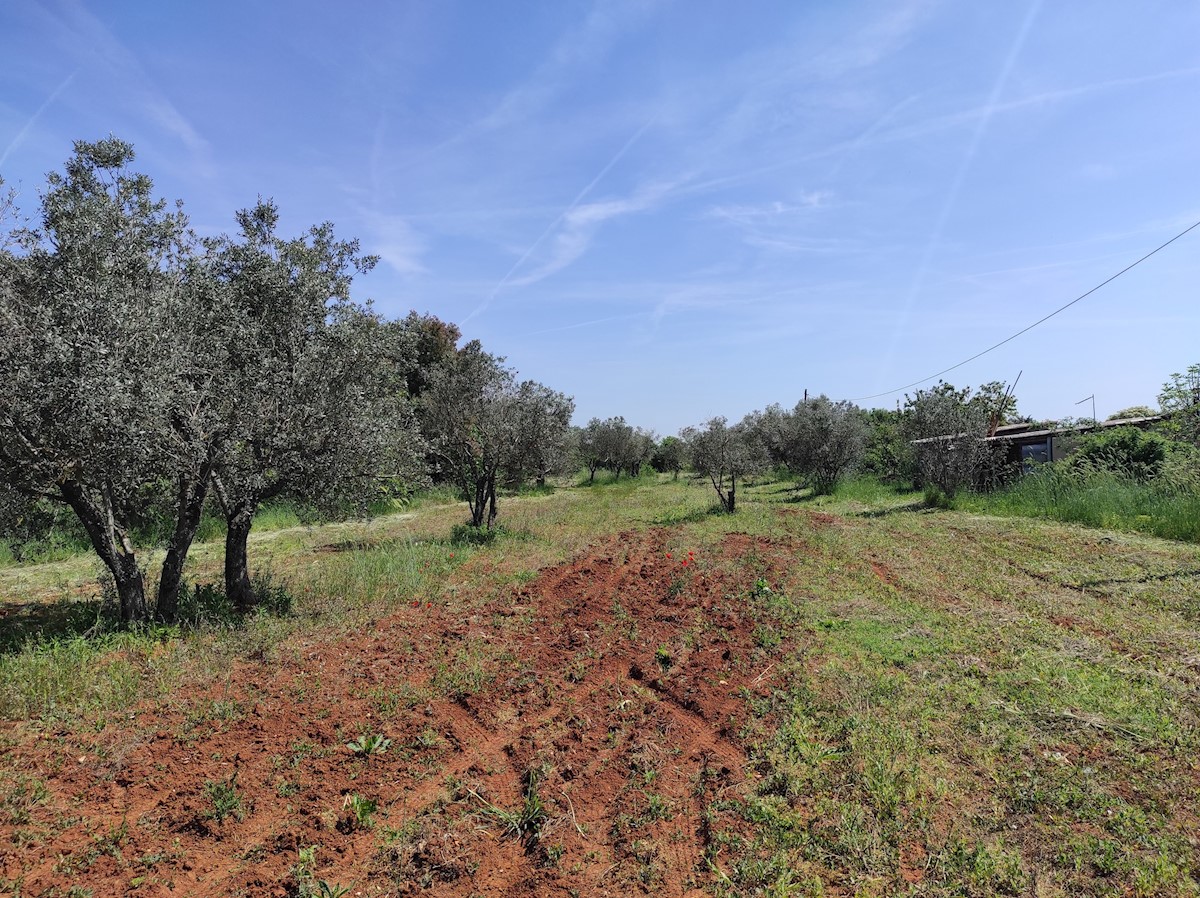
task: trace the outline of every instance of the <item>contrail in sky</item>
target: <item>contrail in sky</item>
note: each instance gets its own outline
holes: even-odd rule
[[[893,359],[896,348],[905,332],[916,300],[924,285],[932,258],[940,245],[947,221],[955,206],[966,176],[975,157],[986,129],[995,110],[1017,59],[1041,5],[1041,0],[1036,0],[1030,6],[991,91],[982,115],[978,118],[969,144],[957,170],[907,295],[901,315],[893,327],[891,344],[881,364],[879,376],[883,378]]]
[[[28,133],[43,113],[59,96],[69,85],[75,76],[76,72],[72,72],[51,94],[42,104],[10,142],[0,156],[0,166],[4,165],[11,153],[20,146]]]
[[[569,206],[558,215],[517,261],[491,291],[485,300],[474,310],[464,318],[462,323],[465,324],[488,308],[499,292],[542,243],[587,196],[590,192],[631,148],[656,119],[651,118],[638,129],[593,179],[582,189]]]

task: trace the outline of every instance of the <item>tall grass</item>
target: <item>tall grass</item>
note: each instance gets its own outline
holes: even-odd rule
[[[1200,492],[1187,486],[1163,481],[1140,482],[1110,471],[1051,463],[1021,478],[1008,488],[987,494],[963,494],[955,498],[953,507],[988,514],[1044,518],[1102,528],[1146,533],[1163,538],[1200,543]]]

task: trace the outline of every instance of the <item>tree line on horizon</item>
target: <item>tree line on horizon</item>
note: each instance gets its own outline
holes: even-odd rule
[[[330,516],[358,513],[380,497],[401,496],[432,482],[449,483],[468,504],[471,528],[491,529],[498,517],[498,492],[584,469],[591,484],[600,469],[635,478],[648,466],[676,477],[685,469],[711,482],[724,511],[735,512],[739,480],[770,469],[783,469],[815,493],[827,493],[853,471],[868,470],[884,479],[931,483],[948,492],[975,484],[991,462],[978,440],[922,447],[912,441],[941,434],[977,434],[1016,415],[1015,400],[1000,382],[965,391],[943,383],[908,397],[902,409],[870,411],[820,395],[787,409],[775,404],[731,424],[722,416],[662,439],[618,416],[573,427],[574,399],[518,374],[475,340],[462,345],[459,327],[428,314],[389,319],[350,297],[351,284],[378,261],[324,222],[292,238],[279,234],[279,210],[268,200],[236,213],[236,232],[202,239],[192,232],[182,206],[156,198],[150,178],[132,170],[133,146],[114,137],[77,144],[62,171],[49,174],[35,217],[20,223],[13,193],[0,200],[0,366],[8,381],[0,394],[0,536],[28,535],[58,509],[68,509],[110,575],[122,620],[171,622],[178,614],[187,558],[205,513],[217,512],[225,526],[224,590],[236,610],[249,611],[263,599],[251,574],[247,538],[263,504],[288,497]],[[146,540],[165,550],[153,593],[147,586]]]

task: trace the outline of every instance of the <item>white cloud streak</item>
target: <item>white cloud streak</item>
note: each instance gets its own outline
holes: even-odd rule
[[[116,73],[122,79],[122,87],[133,100],[131,105],[135,111],[148,117],[152,124],[171,135],[186,147],[191,155],[193,167],[206,177],[215,177],[215,171],[211,161],[211,148],[189,121],[158,87],[134,54],[94,15],[76,0],[64,0],[50,16],[75,56],[82,57],[91,56]]]
[[[19,148],[42,115],[70,85],[78,72],[71,72],[55,89],[28,120],[8,144],[0,158],[0,168],[5,164],[12,152]]]
[[[421,260],[426,250],[425,241],[402,216],[383,213],[374,210],[360,209],[359,215],[371,234],[366,248],[372,253],[380,256],[383,261],[399,274],[410,275],[424,273],[426,269]]]
[[[483,302],[463,319],[464,324],[486,311],[499,292],[511,281],[513,277],[544,241],[570,216],[589,194],[632,147],[653,122],[652,118],[641,126],[588,184],[579,192],[571,203],[548,226],[518,259],[504,276],[493,288]]]

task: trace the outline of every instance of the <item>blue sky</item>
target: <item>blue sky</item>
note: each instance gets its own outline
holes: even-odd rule
[[[0,9],[0,172],[31,210],[46,172],[61,166],[75,140],[114,134],[132,141],[162,196],[182,198],[199,232],[219,233],[260,194],[277,200],[288,232],[328,219],[384,262],[356,284],[357,295],[398,316],[414,308],[455,322],[522,373],[577,397],[577,419],[618,414],[665,434],[719,413],[733,418],[772,402],[793,405],[806,390],[857,400],[908,383],[972,355],[1090,288],[1200,218],[1200,5],[1176,2],[703,2],[226,2],[8,0]],[[1152,403],[1166,376],[1200,360],[1200,229],[1035,331],[946,376],[958,385],[1020,378],[1021,410],[1039,417],[1087,414],[1075,401],[1094,393],[1101,417],[1127,404]],[[898,393],[860,403],[894,406]]]

